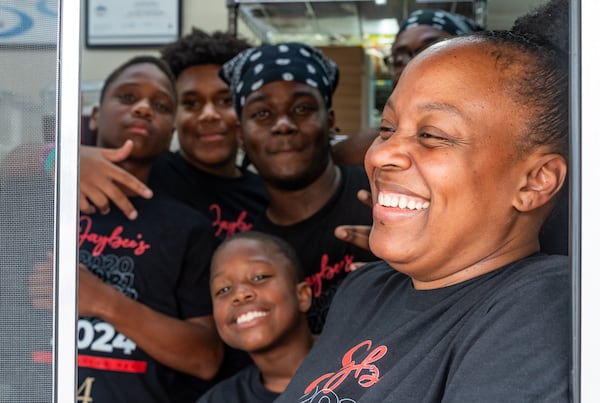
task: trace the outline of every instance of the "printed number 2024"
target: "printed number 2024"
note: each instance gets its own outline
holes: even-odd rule
[[[105,352],[109,353],[120,349],[125,354],[130,355],[136,348],[136,344],[121,333],[117,333],[113,326],[105,322],[100,322],[93,324],[88,320],[84,319],[79,319],[78,324],[78,349],[85,349],[89,348],[93,351]]]

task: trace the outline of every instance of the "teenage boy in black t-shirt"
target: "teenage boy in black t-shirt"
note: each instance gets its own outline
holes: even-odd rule
[[[354,263],[376,260],[369,251],[335,238],[334,229],[340,224],[371,225],[371,210],[356,198],[357,190],[369,188],[364,168],[357,166],[339,166],[334,163],[331,153],[330,138],[335,121],[331,101],[338,79],[338,70],[334,62],[326,58],[314,47],[297,43],[287,43],[246,50],[224,65],[221,74],[232,88],[235,106],[241,121],[243,145],[249,159],[262,178],[269,196],[269,204],[265,213],[254,227],[260,231],[276,235],[288,241],[296,250],[303,265],[304,277],[313,290],[313,303],[307,315],[313,333],[321,332],[333,296],[339,284],[352,269]]]
[[[147,184],[155,194],[167,194],[194,208],[211,221],[214,236],[220,241],[235,233],[249,230],[267,205],[267,195],[258,175],[237,165],[240,126],[233,106],[229,87],[218,75],[221,65],[241,51],[250,47],[247,42],[230,34],[217,32],[210,34],[194,28],[190,33],[162,49],[161,58],[169,65],[175,76],[178,101],[175,124],[179,146],[177,151],[163,153],[154,164]],[[82,211],[88,212],[96,210],[107,211],[109,207],[109,198],[131,218],[136,218],[135,209],[122,191],[121,182],[134,189],[132,193],[146,194],[140,190],[146,186],[139,181],[123,179],[129,176],[105,159],[103,155],[116,162],[127,155],[129,145],[125,144],[125,150],[108,152],[104,149],[82,146],[81,155]]]
[[[104,402],[187,402],[206,389],[217,372],[222,361],[223,346],[215,330],[208,288],[208,270],[215,243],[208,221],[190,208],[170,198],[158,196],[151,200],[131,198],[141,217],[134,221],[128,220],[117,208],[106,214],[81,214],[79,229],[80,262],[79,275],[78,367],[79,383],[78,398]],[[168,148],[173,131],[176,98],[172,74],[165,63],[155,57],[137,57],[123,64],[108,77],[101,94],[100,105],[92,112],[91,125],[98,129],[98,146],[113,148],[129,139],[133,144],[131,155],[119,165],[142,181],[147,179],[154,159]]]

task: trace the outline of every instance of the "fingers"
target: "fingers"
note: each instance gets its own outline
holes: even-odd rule
[[[130,219],[136,219],[138,213],[125,192],[131,191],[135,194],[145,198],[151,198],[154,194],[145,184],[133,175],[114,163],[128,157],[134,144],[129,140],[119,149],[108,149],[97,147],[82,146],[80,150],[80,210],[85,213],[91,213],[97,210],[105,214],[109,212],[111,202],[118,208]]]
[[[105,182],[104,185],[98,185],[98,187],[88,186],[82,183],[80,186],[80,210],[85,213],[89,210],[93,212],[97,209],[102,214],[108,214],[110,211],[110,201],[131,220],[136,219],[138,214],[136,209],[127,196],[123,193],[121,189],[112,182]],[[87,211],[82,208],[90,204],[92,207],[87,209]],[[82,200],[85,201],[82,207]]]
[[[372,197],[371,192],[367,191],[369,190],[362,189],[357,192],[357,198],[364,204],[371,208],[373,207]]]
[[[90,214],[95,212],[96,210],[103,214],[107,214],[110,210],[110,204],[109,197],[105,194],[108,186],[114,186],[111,182],[107,182],[106,185],[99,184],[91,185],[85,182],[80,182],[80,211]],[[103,189],[99,186],[107,186]]]
[[[144,198],[149,199],[153,197],[153,193],[151,189],[146,186],[146,184],[130,173],[116,165],[111,164],[110,166],[106,168],[107,172],[107,176],[115,183],[120,185],[126,188],[136,194]]]
[[[369,245],[369,235],[371,230],[371,226],[361,225],[343,225],[337,227],[334,232],[334,235],[339,239],[347,242],[364,249],[370,250]]]
[[[93,204],[90,203],[83,193],[80,192],[79,199],[79,207],[81,212],[85,214],[93,214],[97,211]]]
[[[108,160],[112,162],[120,162],[125,160],[130,154],[133,148],[133,141],[129,139],[119,148],[115,149],[102,149],[102,155]]]

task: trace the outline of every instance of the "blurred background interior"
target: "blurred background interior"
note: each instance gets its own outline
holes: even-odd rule
[[[177,27],[171,27],[177,35],[185,34],[195,27],[208,31],[220,30],[234,32],[255,44],[297,41],[318,46],[340,66],[341,77],[333,102],[341,135],[349,135],[377,124],[382,107],[391,90],[390,74],[383,60],[388,54],[398,28],[398,23],[414,10],[424,8],[439,8],[468,16],[487,29],[508,29],[516,17],[544,2],[540,0],[484,0],[462,1],[400,0],[313,1],[199,0],[163,0],[159,2],[142,2],[110,0],[82,0],[82,38],[81,83],[82,143],[94,143],[93,133],[87,131],[87,119],[92,107],[97,101],[102,80],[113,67],[137,54],[158,54],[161,44],[141,44],[134,41],[119,43],[95,42],[93,35],[103,29],[111,28],[111,14],[120,13],[118,23],[141,24],[140,4],[149,4],[159,10],[148,10],[147,16],[173,12]],[[41,37],[12,30],[16,19],[6,7],[0,15],[0,47],[3,53],[3,63],[13,74],[0,76],[0,126],[4,128],[0,144],[0,155],[24,142],[54,139],[55,83],[56,69],[38,67],[56,63],[54,41],[46,35]],[[33,28],[56,20],[56,0],[24,0],[13,5],[15,15],[29,15]],[[22,74],[29,83],[25,92],[14,75]],[[128,20],[124,13],[137,13],[137,19]],[[45,111],[39,120],[39,109]]]

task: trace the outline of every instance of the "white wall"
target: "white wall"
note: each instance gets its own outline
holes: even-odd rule
[[[195,26],[206,31],[227,30],[227,15],[226,0],[182,0],[182,33],[186,34]],[[102,80],[114,67],[137,54],[158,54],[157,49],[123,49],[119,50],[113,49],[108,50],[88,49],[84,47],[82,55],[82,67],[81,76],[83,81],[91,81]],[[488,26],[493,29],[509,28],[516,15],[524,14],[535,6],[545,2],[545,0],[488,0]],[[238,20],[239,34],[253,41],[254,36],[239,18]],[[85,27],[81,30],[85,32]]]
[[[182,34],[189,33],[193,26],[209,32],[217,30],[226,31],[227,27],[228,15],[225,0],[182,0]],[[116,66],[134,56],[140,54],[147,54],[158,55],[158,49],[139,48],[125,49],[86,49],[85,45],[82,53],[81,76],[83,81],[95,81],[102,80]],[[239,35],[251,39],[253,34],[239,21]],[[85,33],[85,27],[81,30]],[[84,39],[81,43],[85,44]]]

